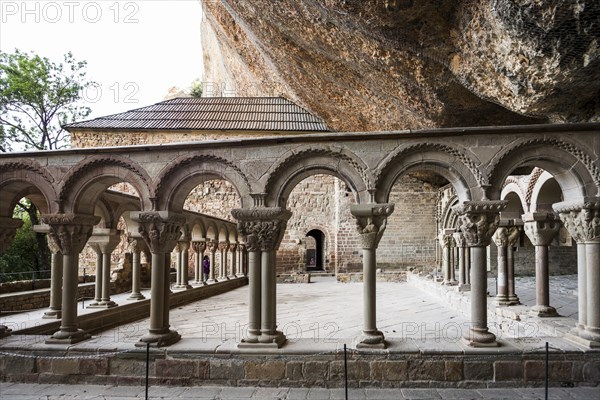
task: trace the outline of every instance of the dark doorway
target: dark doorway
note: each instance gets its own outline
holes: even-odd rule
[[[323,232],[317,229],[313,229],[306,234],[307,238],[313,238],[314,240],[307,240],[306,257],[306,267],[307,271],[322,271],[324,266],[325,257],[324,256],[325,252],[324,251],[325,237]]]

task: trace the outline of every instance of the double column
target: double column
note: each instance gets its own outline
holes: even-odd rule
[[[283,333],[276,330],[276,259],[275,254],[285,231],[286,225],[291,214],[287,209],[276,207],[271,208],[262,207],[232,210],[232,214],[238,221],[238,232],[244,236],[248,252],[249,262],[249,324],[247,334],[238,347],[279,348],[285,343],[286,339]]]
[[[453,235],[455,231],[454,229],[444,229],[440,234],[439,238],[442,249],[442,258],[443,256],[442,265],[444,279],[442,283],[444,285],[456,285],[457,283],[455,277],[453,254],[454,249],[456,245],[454,239]]]
[[[194,251],[194,274],[195,278],[192,283],[198,285],[205,284],[203,276],[203,256],[206,249],[206,241],[192,241],[192,248]]]
[[[113,229],[95,228],[92,235],[89,240],[89,245],[97,252],[95,292],[95,297],[94,302],[87,307],[92,308],[110,308],[118,305],[110,299],[110,280],[111,254],[120,242],[120,234],[123,232]]]
[[[539,213],[535,212],[522,215],[525,233],[535,247],[536,285],[536,304],[530,311],[535,315],[541,317],[550,317],[559,316],[555,308],[550,306],[549,285],[549,269],[548,248],[553,239],[557,236],[561,226],[561,223],[557,216],[551,213]]]
[[[464,235],[459,230],[453,234],[454,241],[458,250],[458,262],[459,270],[458,291],[470,291],[470,256]]]
[[[176,251],[176,283],[174,288],[187,290],[193,288],[189,283],[189,254],[190,242],[185,233],[177,243],[175,247]]]
[[[132,292],[130,296],[128,296],[127,300],[141,300],[146,298],[141,292],[141,254],[143,246],[145,246],[141,237],[129,237],[129,250],[132,255]]]
[[[42,222],[49,226],[48,235],[63,255],[62,305],[61,324],[59,330],[46,340],[46,344],[73,344],[91,337],[88,333],[78,328],[77,319],[77,306],[79,271],[79,255],[92,234],[94,225],[100,221],[100,217],[89,215],[67,214],[46,214],[41,217]]]
[[[458,215],[459,229],[463,234],[470,250],[471,266],[471,322],[469,330],[463,338],[466,344],[473,347],[487,347],[498,346],[495,335],[489,331],[487,324],[487,286],[486,247],[490,244],[492,237],[498,226],[500,218],[499,213],[506,207],[507,201],[473,201],[460,204],[453,208]]]
[[[391,215],[394,210],[394,204],[366,204],[351,206],[351,213],[356,220],[358,232],[360,236],[363,252],[363,330],[356,343],[356,348],[385,348],[386,346],[383,333],[377,329],[376,322],[376,271],[377,267],[376,250],[387,225],[387,218]]]
[[[228,273],[228,252],[230,245],[230,243],[226,241],[221,241],[223,242],[219,242],[218,247],[220,257],[220,261],[219,276],[218,280],[221,281],[229,280]]]
[[[561,220],[577,244],[578,266],[578,323],[572,333],[576,339],[591,348],[600,348],[600,294],[600,246],[600,197],[589,197],[580,202],[564,202],[553,205],[554,210],[558,213]]]
[[[509,306],[519,304],[519,300],[515,292],[514,257],[514,247],[517,245],[520,233],[520,227],[515,225],[514,221],[508,220],[503,220],[494,234],[493,240],[497,247],[498,251],[498,265],[497,288],[496,303],[499,305]]]
[[[19,219],[15,219],[6,217],[0,217],[0,254],[4,253],[4,252],[11,244],[16,234],[17,229],[23,225],[23,221]],[[9,336],[12,330],[4,325],[0,325],[0,338],[3,338]]]
[[[150,325],[149,332],[141,338],[137,345],[144,346],[148,343],[155,347],[168,346],[180,340],[180,335],[174,330],[169,329],[169,295],[170,291],[169,274],[169,264],[165,261],[181,236],[181,227],[185,224],[185,219],[182,215],[166,211],[157,212],[131,212],[131,219],[139,223],[139,233],[152,253],[150,316]]]

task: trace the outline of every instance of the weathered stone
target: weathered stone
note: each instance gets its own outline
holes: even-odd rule
[[[592,360],[585,363],[583,369],[583,378],[585,382],[598,384],[600,381],[600,361],[596,360]]]
[[[370,366],[368,362],[364,361],[358,361],[348,360],[348,379],[353,381],[362,380],[368,380],[370,377]],[[344,379],[344,361],[332,361],[330,364],[330,375],[331,379]]]
[[[2,356],[0,359],[0,376],[6,376],[10,374],[24,374],[31,373],[35,371],[35,359],[26,357],[18,357]]]
[[[445,374],[445,381],[459,381],[463,380],[463,375],[464,365],[462,361],[446,361],[444,370]]]
[[[79,374],[80,373],[79,366],[80,363],[78,359],[74,358],[61,358],[52,360],[52,373],[62,375]]]
[[[329,363],[326,361],[308,361],[304,363],[303,370],[303,375],[305,380],[310,381],[327,380],[329,375]]]
[[[94,358],[92,359],[81,359],[79,366],[79,373],[83,375],[104,375],[109,374],[109,360],[106,358]]]
[[[299,361],[290,361],[286,363],[286,371],[285,376],[287,381],[300,381],[303,379],[303,375],[302,371],[304,363]]]
[[[192,360],[180,360],[158,359],[155,363],[155,376],[160,377],[189,377],[193,378],[198,377],[198,361]]]
[[[129,376],[138,377],[145,376],[146,369],[146,365],[145,361],[133,359],[125,358],[112,358],[110,361],[110,371],[111,375],[124,376]],[[154,361],[150,360],[150,367],[152,370]]]
[[[491,362],[469,361],[464,361],[464,374],[465,380],[472,381],[491,381],[494,377],[494,372],[493,367]]]
[[[227,360],[215,359],[211,359],[209,368],[210,374],[210,379],[222,380],[235,380],[244,379],[245,375],[244,365],[241,361]]]
[[[495,361],[494,364],[494,381],[522,381],[524,376],[523,363],[520,361]]]
[[[284,361],[271,361],[269,362],[247,362],[244,367],[246,379],[273,380],[278,379],[283,379],[286,371]]]
[[[408,378],[408,361],[371,361],[371,377],[373,381],[406,381]]]

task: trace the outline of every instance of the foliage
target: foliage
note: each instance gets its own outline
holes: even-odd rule
[[[79,120],[89,115],[91,111],[88,107],[79,105],[83,91],[94,83],[85,81],[86,61],[76,61],[70,52],[65,55],[63,63],[56,63],[33,53],[25,53],[17,50],[12,54],[0,52],[0,151],[27,150],[46,150],[59,149],[68,145],[69,139],[68,133],[60,125]]]
[[[190,95],[195,98],[201,98],[202,96],[203,91],[202,87],[202,83],[200,79],[196,79],[196,80],[192,82],[190,89]]]
[[[11,273],[25,271],[39,271],[47,268],[40,268],[38,261],[39,248],[35,233],[32,228],[32,224],[27,213],[23,212],[21,216],[25,223],[17,230],[14,240],[11,245],[0,257],[0,273]],[[49,266],[49,258],[47,262]]]

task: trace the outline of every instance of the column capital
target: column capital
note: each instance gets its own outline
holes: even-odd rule
[[[206,241],[193,241],[192,244],[192,248],[196,253],[203,254],[206,249],[207,245]]]
[[[284,235],[287,222],[292,214],[289,210],[279,207],[273,207],[269,208],[259,208],[237,209],[232,210],[232,216],[238,220],[238,230],[246,242],[249,251],[271,251],[277,249]]]
[[[492,237],[492,241],[494,242],[497,247],[507,247],[509,244],[509,231],[508,227],[504,226],[498,226]]]
[[[453,209],[458,215],[459,228],[465,237],[468,247],[484,247],[490,244],[492,237],[498,226],[500,219],[499,213],[507,206],[508,201],[468,201],[453,207]]]
[[[351,213],[356,220],[357,229],[361,239],[363,249],[376,249],[385,231],[387,223],[387,218],[393,213],[395,205],[390,203],[388,204],[376,204],[360,204],[351,206]]]
[[[23,221],[19,219],[16,219],[8,217],[0,217],[0,253],[3,253],[10,245],[16,234],[17,229],[23,225]]]
[[[565,202],[557,203],[553,205],[554,210],[559,214],[560,219],[573,238],[578,243],[600,243],[600,197],[590,197],[578,202]]]
[[[127,241],[127,249],[132,253],[138,253],[144,251],[145,246],[145,242],[144,241],[141,237],[137,237],[129,235],[128,234]]]
[[[101,218],[93,215],[69,214],[45,214],[41,216],[41,221],[49,226],[48,234],[60,250],[63,255],[75,255],[80,253],[83,249],[88,240],[92,234],[94,226],[99,223]]]
[[[152,253],[166,253],[171,251],[174,247],[181,234],[181,227],[186,221],[185,217],[180,214],[174,213],[167,211],[161,211],[157,212],[131,212],[131,218],[139,224],[139,232]]]
[[[236,243],[229,243],[229,248],[227,249],[231,252],[235,252],[237,248],[238,244]]]
[[[454,233],[445,233],[441,232],[438,238],[440,244],[442,248],[450,248],[454,246],[456,244],[454,238]]]
[[[208,241],[207,242],[207,247],[210,253],[214,253],[217,251],[218,247],[218,242],[214,240],[210,240]]]
[[[522,218],[524,222],[524,231],[534,246],[548,246],[556,236],[560,230],[561,224],[560,220],[556,214],[550,213],[540,213],[535,212],[531,213],[523,214]]]
[[[97,248],[102,253],[112,253],[117,246],[120,242],[123,231],[114,229],[100,228],[95,227],[92,232],[92,234],[88,241],[91,246],[96,246],[95,249]]]
[[[452,234],[453,237],[457,247],[462,248],[466,247],[467,246],[466,239],[464,235],[461,231],[457,231]]]
[[[221,251],[228,251],[230,247],[230,243],[227,241],[222,241],[218,243],[218,249]]]

